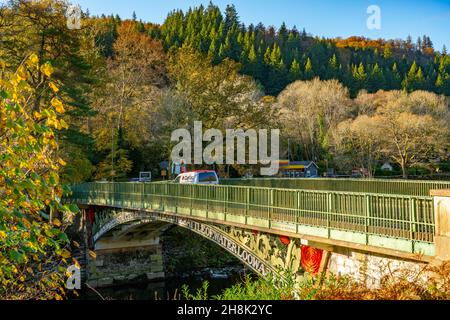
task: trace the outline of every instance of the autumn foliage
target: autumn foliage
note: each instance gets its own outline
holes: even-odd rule
[[[66,265],[74,263],[70,260],[71,254],[67,248],[69,240],[62,230],[62,223],[57,217],[57,213],[68,213],[75,208],[62,205],[60,201],[65,191],[60,184],[58,172],[66,163],[57,156],[58,144],[56,140],[56,132],[68,126],[60,117],[65,111],[64,105],[58,97],[59,88],[50,79],[54,68],[48,63],[40,63],[39,58],[33,54],[26,59],[15,72],[7,72],[5,63],[0,61],[0,238],[0,299],[62,299],[65,293],[62,285],[65,275]],[[35,107],[31,102],[36,91],[42,89],[52,98],[47,106]],[[46,79],[37,88],[30,85],[31,80],[36,74],[40,74]]]

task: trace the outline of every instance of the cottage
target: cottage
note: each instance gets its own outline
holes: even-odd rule
[[[301,161],[297,162],[280,163],[280,175],[287,178],[313,178],[318,177],[318,166],[312,161]]]

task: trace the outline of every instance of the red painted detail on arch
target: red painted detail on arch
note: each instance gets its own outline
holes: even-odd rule
[[[285,236],[279,236],[279,238],[282,243],[282,244],[287,245],[289,245],[291,241],[289,237]]]
[[[319,272],[322,259],[323,255],[323,250],[314,248],[309,246],[302,246],[301,251],[301,265],[305,271],[313,275],[315,275]]]

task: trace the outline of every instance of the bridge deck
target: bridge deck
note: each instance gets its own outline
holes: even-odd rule
[[[435,227],[433,201],[432,197],[367,193],[306,190],[264,188],[248,186],[216,186],[186,185],[163,183],[148,184],[136,183],[90,183],[73,187],[72,201],[80,204],[104,206],[140,210],[149,210],[173,213],[216,221],[238,223],[246,226],[250,229],[259,227],[303,235],[349,242],[364,245],[395,250],[407,253],[418,253],[430,256],[434,255],[434,241]]]

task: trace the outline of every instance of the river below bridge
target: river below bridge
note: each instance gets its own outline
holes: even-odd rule
[[[89,300],[164,300],[185,299],[182,295],[182,289],[183,285],[188,285],[191,294],[196,294],[197,290],[202,288],[204,282],[207,281],[209,285],[207,293],[210,298],[216,295],[221,294],[224,290],[244,281],[247,270],[225,269],[209,269],[200,272],[188,275],[184,274],[170,277],[161,281],[136,283],[119,286],[100,288],[94,290],[87,288],[81,291],[80,296],[76,299]]]

